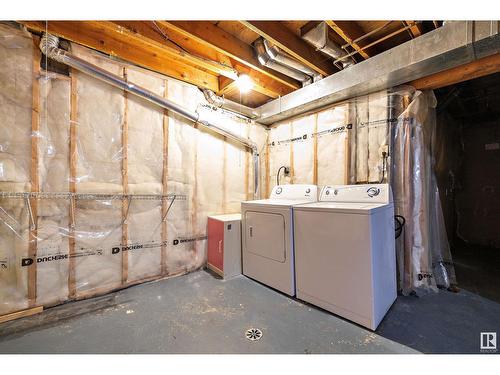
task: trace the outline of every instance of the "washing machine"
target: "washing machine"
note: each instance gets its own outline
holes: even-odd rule
[[[297,298],[327,310],[370,329],[375,330],[396,298],[396,270],[394,212],[391,192],[388,184],[326,186],[321,190],[318,202],[294,206],[295,261]]]
[[[293,209],[295,205],[316,202],[318,195],[318,189],[316,185],[291,184],[275,186],[269,199],[248,201],[242,202],[242,264],[243,274],[262,283],[278,290],[291,296],[295,295],[294,245],[293,226]]]

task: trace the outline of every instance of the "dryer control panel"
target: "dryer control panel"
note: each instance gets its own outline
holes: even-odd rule
[[[319,201],[346,202],[359,202],[382,203],[389,204],[387,203],[392,203],[392,196],[389,184],[361,184],[357,185],[344,185],[324,186],[321,191]]]
[[[270,199],[280,199],[293,200],[295,199],[306,200],[310,199],[312,203],[317,201],[318,193],[318,188],[316,185],[298,184],[289,184],[285,185],[279,185],[274,187],[271,193]]]

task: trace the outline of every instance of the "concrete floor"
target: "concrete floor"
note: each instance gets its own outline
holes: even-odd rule
[[[456,294],[442,292],[422,297],[399,297],[375,334],[367,330],[322,310],[287,297],[243,276],[226,281],[217,279],[205,271],[199,271],[185,276],[137,286],[101,297],[67,304],[46,310],[41,314],[0,325],[0,353],[416,353],[416,350],[427,352],[479,352],[479,331],[500,331],[500,305],[467,292]],[[263,337],[258,341],[248,341],[244,335],[245,331],[253,326],[263,330]]]
[[[471,292],[500,303],[500,249],[469,244],[463,242],[456,238],[452,247],[452,255],[455,268],[457,281],[459,286]]]

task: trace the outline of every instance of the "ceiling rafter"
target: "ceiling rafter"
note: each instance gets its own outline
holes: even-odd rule
[[[353,21],[336,21],[328,20],[324,22],[332,29],[347,43],[351,45],[353,49],[357,51],[365,60],[371,57],[369,53],[361,48],[364,46],[352,41],[360,37],[364,34],[363,30]]]
[[[96,21],[49,21],[47,31],[55,35],[82,45],[95,49],[138,65],[167,75],[203,88],[219,91],[218,76],[209,70],[209,64],[205,64],[205,70],[197,67],[189,62],[191,58],[182,54],[171,46],[161,46],[155,41],[146,41],[135,33],[117,29],[118,26],[110,22]],[[25,26],[39,32],[46,32],[46,26],[45,21],[19,21]],[[131,40],[139,41],[131,49]]]
[[[322,54],[309,44],[283,25],[278,21],[239,21],[244,25],[283,50],[290,55],[310,68],[325,76],[331,75],[337,71],[333,64]]]
[[[415,38],[421,35],[422,35],[423,31],[421,25],[421,24],[416,21],[403,21],[406,27],[407,26],[411,25],[411,26],[409,30],[413,38]]]
[[[147,39],[151,39],[161,44],[168,44],[173,45],[179,50],[181,55],[185,55],[190,56],[194,64],[201,62],[214,72],[228,79],[234,80],[238,74],[245,74],[251,77],[254,83],[253,90],[263,94],[271,98],[276,98],[294,90],[290,87],[263,73],[253,70],[228,56],[206,46],[205,45],[174,30],[168,28],[160,21],[112,21],[117,25],[136,33]]]
[[[232,35],[208,21],[157,21],[157,23],[167,28],[178,32],[189,38],[192,38],[208,47],[228,56],[232,59],[270,77],[286,86],[290,87],[290,92],[300,87],[298,82],[284,75],[265,67],[260,64],[251,46],[241,41]]]

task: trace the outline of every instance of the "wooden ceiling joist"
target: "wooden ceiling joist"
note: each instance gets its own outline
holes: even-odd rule
[[[228,56],[206,46],[194,39],[187,37],[179,32],[166,27],[161,21],[114,21],[114,23],[139,35],[144,38],[158,42],[165,45],[169,44],[174,45],[181,54],[191,59],[193,64],[199,64],[224,77],[233,80],[236,78],[236,74],[246,74],[250,76],[254,83],[254,90],[272,98],[276,98],[293,91],[293,88],[280,82],[269,76],[260,72],[253,70]]]
[[[421,35],[422,35],[422,31],[421,24],[416,22],[417,21],[403,21],[403,22],[406,26],[411,25],[412,25],[409,30],[413,38],[415,38]]]
[[[345,42],[350,44],[354,50],[358,51],[358,53],[365,59],[369,59],[370,55],[366,50],[362,50],[362,45],[352,41],[360,37],[364,34],[363,30],[355,23],[352,21],[334,21],[328,20],[324,22],[326,22],[328,26],[336,32]]]
[[[236,89],[237,89],[236,81],[226,77],[219,77],[219,90],[218,95],[222,96],[232,92]]]
[[[138,42],[156,46],[164,49],[175,57],[183,60],[187,63],[204,68],[214,73],[233,78],[236,76],[236,70],[229,64],[224,64],[206,57],[189,53],[184,50],[162,31],[161,26],[157,25],[155,21],[116,21],[110,22],[100,21],[99,23],[107,26],[117,32],[123,32]]]
[[[194,39],[198,42],[204,44],[206,47],[211,48],[256,71],[262,73],[288,87],[286,91],[290,92],[300,87],[296,81],[282,74],[276,72],[261,65],[257,59],[251,46],[241,41],[232,35],[208,21],[157,21],[157,23],[169,29],[183,34],[185,37]]]
[[[309,44],[283,25],[278,21],[239,21],[243,24],[273,44],[277,46],[296,59],[324,76],[331,75],[337,71],[331,61]]]
[[[143,67],[150,69],[192,84],[218,92],[219,91],[218,76],[211,71],[210,64],[206,61],[204,65],[205,70],[196,67],[190,57],[182,54],[176,49],[168,45],[164,46],[153,40],[146,40],[136,33],[126,30],[111,22],[93,21],[50,21],[47,25],[42,21],[21,21],[25,26],[39,32],[48,32],[57,36],[120,58]]]

